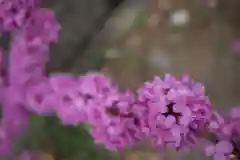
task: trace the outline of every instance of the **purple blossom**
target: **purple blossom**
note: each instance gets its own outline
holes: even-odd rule
[[[63,123],[64,124],[78,125],[79,124],[87,121],[87,110],[90,101],[94,101],[98,98],[103,98],[109,90],[113,89],[111,82],[111,80],[102,74],[90,73],[79,77],[75,77],[68,74],[54,74],[50,76],[49,80],[55,96],[58,102],[55,108],[56,113]]]
[[[10,155],[8,154],[11,153],[12,149],[12,140],[10,139],[1,139],[0,146],[0,156],[4,156],[2,157],[6,156]]]
[[[10,139],[8,134],[3,126],[0,126],[0,156],[4,156],[9,155],[9,154],[12,150],[12,143],[11,139]]]
[[[58,95],[59,102],[57,106],[56,113],[58,117],[59,119],[60,117],[61,122],[66,125],[78,125],[84,122],[86,122],[87,116],[85,111],[86,107],[88,107],[85,103],[83,98],[79,96],[77,99],[72,99],[66,95]]]
[[[22,91],[12,87],[6,87],[1,89],[4,94],[1,95],[2,101],[2,114],[3,114],[1,123],[0,134],[0,155],[7,155],[11,152],[12,146],[12,141],[15,137],[20,135],[26,128],[28,124],[28,112],[23,107],[24,103],[25,105],[23,96]]]
[[[230,112],[230,116],[232,119],[236,119],[236,120],[240,119],[240,108],[239,107],[235,107],[231,109]]]
[[[59,37],[60,26],[53,11],[45,8],[40,8],[38,0],[0,0],[0,32],[8,31],[12,32],[12,39],[7,73],[3,73],[4,68],[2,51],[0,48],[0,101],[2,105],[2,111],[3,115],[0,127],[0,155],[6,155],[11,152],[13,139],[23,133],[28,124],[29,111],[37,114],[44,115],[55,113],[64,125],[78,125],[82,123],[86,123],[90,125],[90,132],[94,139],[95,143],[104,145],[111,150],[118,150],[133,146],[144,138],[150,139],[155,147],[160,148],[168,147],[180,150],[187,149],[199,139],[203,130],[208,132],[216,137],[216,144],[206,148],[207,155],[213,157],[214,160],[227,160],[235,156],[239,158],[240,153],[236,153],[236,145],[238,145],[240,132],[240,108],[235,108],[230,111],[230,116],[226,118],[221,117],[217,112],[212,109],[208,98],[205,94],[203,85],[194,81],[186,75],[178,79],[168,74],[162,79],[156,76],[153,81],[146,82],[138,91],[136,98],[131,91],[121,93],[118,87],[112,83],[111,79],[105,75],[100,73],[92,72],[79,76],[74,76],[70,74],[62,73],[52,74],[46,77],[45,70],[45,65],[49,58],[49,45],[57,41]],[[239,42],[237,39],[232,45],[231,49],[234,54],[240,51]],[[25,152],[18,158],[26,160],[35,159],[30,152]]]
[[[38,159],[36,155],[37,154],[29,151],[25,151],[23,152],[22,152],[16,160],[37,160]]]
[[[1,70],[0,96],[2,107],[2,111],[3,115],[1,124],[3,129],[1,133],[5,133],[0,138],[0,153],[5,154],[10,153],[12,140],[14,138],[20,134],[26,129],[28,122],[28,112],[26,109],[33,111],[39,114],[47,113],[53,111],[54,106],[57,99],[58,98],[51,88],[49,80],[46,80],[45,70],[45,66],[48,59],[49,49],[49,43],[56,42],[58,38],[58,33],[60,29],[58,22],[56,21],[54,13],[48,9],[40,8],[38,0],[0,0],[0,32],[11,31],[12,38],[7,74],[2,77],[3,57],[0,51],[1,60],[0,58]],[[3,83],[3,79],[8,81],[7,83]]]
[[[68,94],[68,93],[71,94],[75,93],[75,95],[79,94],[76,92],[79,84],[78,78],[73,76],[74,75],[62,73],[59,74],[55,73],[56,74],[51,74],[48,79],[49,81],[49,83],[54,92],[58,93],[62,92]]]
[[[0,30],[7,31],[18,30],[24,28],[30,16],[32,11],[38,7],[39,7],[39,1],[37,0],[0,0]]]
[[[141,117],[141,129],[147,136],[151,138],[154,144],[158,146],[167,146],[173,148],[181,149],[195,142],[197,137],[195,133],[199,126],[209,121],[212,113],[211,105],[208,99],[204,94],[204,87],[200,84],[192,81],[188,76],[184,76],[179,80],[170,75],[167,75],[162,79],[156,76],[152,82],[146,82],[143,87],[138,90],[138,97],[139,101],[145,108],[145,113],[144,117]]]
[[[117,87],[113,85],[111,79],[103,74],[94,72],[90,72],[84,75],[79,77],[79,89],[83,95],[93,97],[99,97],[103,96],[107,93],[112,90],[117,90]]]
[[[19,135],[20,134],[25,130],[28,125],[28,113],[26,109],[24,108],[25,104],[24,98],[21,90],[14,87],[8,87],[4,89],[4,95],[2,104],[3,106],[2,111],[3,115],[2,120],[2,124],[5,129],[7,132],[9,137],[14,137]]]
[[[62,122],[64,124],[77,125],[81,123],[86,120],[85,108],[87,107],[85,103],[84,97],[81,94],[77,88],[79,83],[77,77],[72,76],[68,74],[54,74],[49,77],[49,82],[50,86],[53,91],[52,97],[56,99],[56,105],[54,106],[54,110]]]
[[[3,71],[4,72],[3,68],[4,69],[3,63],[4,65],[4,57],[2,48],[0,48],[0,88],[2,88],[4,84],[4,79],[5,79],[4,75]],[[1,93],[1,89],[0,91]]]
[[[230,160],[232,158],[233,146],[231,142],[224,140],[225,141],[221,141],[214,145],[207,146],[206,148],[206,152],[207,156],[213,156],[213,160]]]
[[[227,160],[232,159],[234,156],[239,158],[239,153],[233,152],[234,150],[233,143],[238,146],[239,145],[239,141],[240,129],[239,130],[240,124],[240,116],[238,115],[239,111],[239,108],[234,108],[230,110],[230,116],[224,118],[215,112],[213,115],[212,119],[209,124],[209,131],[216,135],[219,142],[214,146],[214,145],[209,146],[206,150],[207,155],[209,156],[213,156],[214,160],[220,159]]]
[[[230,110],[230,116],[224,118],[221,116],[216,112],[215,111],[208,126],[209,131],[216,135],[218,139],[232,139],[237,140],[240,134],[240,128],[239,130],[240,124],[240,116],[238,115],[239,111],[239,108],[234,108]]]
[[[46,80],[32,86],[29,86],[26,92],[26,100],[27,108],[35,113],[43,115],[42,114],[52,113],[57,104],[58,99],[57,98],[55,95],[55,93],[51,87],[51,86],[48,80]]]
[[[240,136],[240,117],[239,112],[240,114],[240,108],[234,108],[230,110],[230,117],[228,119],[228,126],[230,127],[228,127],[230,131],[232,138],[235,138]]]
[[[230,52],[235,55],[239,55],[240,53],[240,40],[238,39],[234,40],[231,44],[230,48]]]
[[[214,133],[217,137],[221,139],[224,138],[231,136],[232,128],[228,121],[225,119],[220,115],[216,112],[213,112],[213,114],[210,121],[209,122],[207,126],[209,131],[212,133]]]
[[[10,81],[11,85],[31,85],[35,83],[40,82],[45,76],[45,66],[48,59],[49,50],[47,45],[52,42],[56,42],[58,38],[58,33],[60,29],[59,25],[55,19],[54,13],[48,9],[40,8],[32,11],[29,20],[26,25],[21,31],[21,32],[14,36],[11,45],[10,57],[9,76]]]
[[[25,35],[27,40],[33,43],[46,44],[48,44],[52,42],[56,42],[57,41],[59,36],[60,26],[56,19],[54,12],[49,9],[43,8],[38,8],[40,9],[35,9],[31,14],[31,16],[25,27],[22,31]]]
[[[104,144],[108,149],[113,150],[118,150],[135,145],[138,141],[141,135],[138,126],[138,120],[132,112],[135,101],[133,95],[128,92],[124,94],[120,94],[114,91],[107,96],[103,99],[98,99],[98,101],[93,101],[88,107],[88,123],[90,124],[91,128],[90,132],[94,139],[95,143],[100,144]]]
[[[11,45],[9,71],[9,80],[11,85],[18,86],[26,86],[35,84],[42,81],[45,77],[45,64],[47,61],[48,57],[48,53],[45,53],[41,48],[34,50],[30,50],[28,42],[22,35],[18,35],[16,36],[15,36]]]

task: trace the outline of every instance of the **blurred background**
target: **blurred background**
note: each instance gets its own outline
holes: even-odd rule
[[[51,46],[52,53],[48,68],[48,72],[71,72],[75,74],[82,74],[91,70],[96,70],[110,75],[123,88],[129,87],[136,90],[143,81],[151,78],[155,75],[161,75],[168,73],[179,75],[186,73],[190,74],[195,80],[203,82],[206,87],[207,93],[211,98],[216,109],[223,113],[229,107],[238,105],[240,101],[240,61],[240,0],[234,0],[113,0],[44,0],[45,7],[51,8],[55,11],[62,26],[61,38],[58,44]],[[170,151],[162,153],[153,150],[146,145],[117,153],[107,151],[101,146],[93,145],[91,137],[87,134],[87,126],[71,127],[62,127],[55,118],[46,118],[34,117],[26,134],[16,141],[16,148],[30,149],[37,152],[42,160],[189,160],[200,160],[205,159],[198,147],[192,149],[191,154],[181,154]],[[7,36],[0,41],[6,42]]]

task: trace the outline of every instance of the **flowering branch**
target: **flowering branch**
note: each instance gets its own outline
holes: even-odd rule
[[[138,90],[136,96],[130,91],[122,93],[117,86],[112,83],[111,79],[100,73],[89,73],[79,76],[74,76],[66,73],[52,74],[46,77],[45,70],[45,65],[48,59],[49,49],[49,45],[54,42],[57,42],[60,26],[56,20],[53,12],[49,9],[41,8],[37,0],[0,0],[0,32],[12,32],[12,39],[7,74],[1,74],[0,93],[0,100],[2,105],[3,115],[0,130],[0,152],[2,156],[11,152],[11,140],[23,132],[27,126],[29,111],[43,116],[54,114],[60,119],[63,125],[71,125],[75,126],[84,123],[89,124],[90,128],[89,132],[94,138],[95,144],[103,144],[110,150],[119,150],[136,145],[144,138],[149,138],[153,146],[160,149],[165,148],[172,148],[180,151],[187,150],[201,138],[210,139],[214,145],[207,147],[206,152],[208,156],[212,156],[214,160],[225,160],[233,158],[240,159],[240,152],[238,148],[238,139],[233,139],[239,136],[240,132],[238,128],[240,116],[240,109],[235,109],[231,111],[231,115],[228,119],[224,119],[213,110],[212,105],[205,93],[203,85],[194,81],[185,75],[178,79],[168,74],[164,78],[156,77],[151,81],[147,82]],[[2,68],[5,67],[0,60]]]

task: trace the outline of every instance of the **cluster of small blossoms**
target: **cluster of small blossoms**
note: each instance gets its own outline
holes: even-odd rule
[[[71,125],[76,126],[83,123],[90,126],[89,132],[93,136],[95,144],[102,144],[110,150],[119,150],[136,145],[143,139],[147,138],[151,141],[153,146],[159,148],[173,148],[179,151],[188,149],[198,141],[202,137],[211,140],[214,144],[207,147],[206,152],[208,156],[212,156],[214,160],[228,160],[232,158],[240,159],[239,142],[238,138],[240,131],[237,127],[240,123],[239,109],[233,109],[229,118],[223,118],[213,110],[211,103],[205,93],[203,85],[194,81],[189,77],[185,75],[178,79],[168,74],[164,78],[156,77],[151,81],[147,82],[137,91],[137,95],[130,91],[122,92],[117,86],[113,84],[110,78],[100,73],[88,73],[84,75],[76,76],[64,73],[57,73],[46,76],[45,71],[45,65],[49,57],[49,44],[57,42],[60,28],[53,12],[49,9],[41,8],[38,0],[0,0],[0,32],[11,32],[12,39],[9,53],[8,66],[4,66],[2,49],[0,52],[0,102],[2,106],[2,120],[0,126],[0,154],[5,155],[11,153],[11,143],[12,139],[22,133],[28,125],[29,111],[42,116],[49,115],[56,115],[61,121],[63,125]],[[214,135],[214,139],[203,134],[206,130],[210,135]],[[25,153],[22,157],[28,157]]]
[[[212,156],[214,160],[218,160],[219,159],[223,160],[234,159],[239,159],[240,157],[239,151],[240,133],[240,128],[238,128],[240,125],[240,108],[234,108],[230,110],[230,114],[227,118],[223,118],[219,115],[215,113],[212,120],[210,121],[209,130],[216,134],[217,140],[216,144],[214,144],[207,146],[206,151],[207,155]]]
[[[91,100],[105,95],[112,87],[111,81],[106,77],[98,73],[89,73],[83,76],[75,76],[68,74],[53,74],[51,75],[43,81],[39,83],[28,88],[26,95],[26,101],[30,110],[41,115],[49,114],[54,113],[62,120],[63,124],[77,125],[80,123],[87,121],[86,112],[87,107],[90,103]]]
[[[224,140],[219,142],[214,145],[210,145],[206,147],[206,152],[207,156],[212,156],[213,158],[213,160],[228,160],[236,157],[232,154],[233,150],[233,146],[232,143],[226,140]]]
[[[40,8],[31,14],[33,14],[31,18],[29,18],[28,25],[23,28],[21,32],[13,34],[13,39],[11,45],[10,55],[9,62],[9,80],[11,85],[24,86],[28,86],[40,82],[45,76],[45,65],[48,59],[48,54],[49,50],[48,46],[50,42],[55,42],[58,36],[58,33],[60,28],[54,17],[52,12],[49,10]]]
[[[0,33],[7,32],[11,33],[10,49],[7,63],[3,63],[6,58],[1,49],[1,79],[0,102],[2,106],[2,119],[0,127],[1,132],[0,141],[0,154],[5,155],[11,153],[11,148],[12,140],[27,128],[29,115],[26,100],[26,93],[29,87],[38,83],[45,79],[45,66],[48,59],[49,44],[57,40],[60,27],[52,11],[48,9],[41,8],[38,0],[0,0]]]
[[[165,147],[174,148],[178,150],[184,150],[188,147],[195,143],[198,137],[197,132],[198,128],[203,125],[210,120],[212,111],[211,105],[208,99],[205,95],[204,91],[204,87],[199,83],[194,83],[188,76],[184,76],[179,80],[170,75],[167,75],[162,79],[156,76],[152,82],[146,82],[142,88],[138,92],[138,99],[143,108],[144,115],[141,119],[141,126],[142,132],[146,134],[146,136],[150,137],[154,145],[161,147],[159,148]]]
[[[28,121],[28,117],[25,111],[27,111],[20,107],[22,102],[22,95],[20,91],[13,88],[14,87],[6,86],[5,83],[6,77],[3,76],[6,74],[0,74],[1,83],[0,88],[0,102],[2,106],[2,110],[1,112],[2,116],[2,120],[0,123],[0,155],[4,155],[10,152],[11,152],[11,140],[17,135],[25,128]],[[2,60],[1,62],[1,73],[3,72],[2,67],[3,69]],[[2,51],[1,54],[2,56]]]
[[[43,115],[55,113],[64,125],[71,125],[75,126],[84,123],[88,123],[91,127],[90,131],[95,140],[96,143],[104,144],[108,149],[117,150],[133,145],[139,137],[139,127],[135,124],[137,119],[132,116],[134,103],[135,105],[135,98],[131,92],[127,92],[122,94],[116,86],[114,86],[109,78],[102,74],[91,72],[93,73],[88,73],[83,76],[73,76],[69,74],[53,74],[44,81],[36,85],[31,86],[27,91],[26,96],[26,104],[28,104],[28,108],[32,111],[38,114]]]
[[[21,30],[24,26],[25,28],[26,23],[34,10],[37,8],[39,8],[39,1],[37,0],[0,0],[0,29],[6,31]]]
[[[105,97],[97,99],[96,101],[92,101],[91,105],[89,106],[88,115],[88,122],[91,127],[90,133],[95,138],[95,143],[100,144],[104,144],[108,149],[113,150],[118,150],[133,146],[139,141],[141,137],[141,133],[139,129],[139,120],[135,114],[134,109],[135,99],[132,93],[129,91],[122,94],[116,92],[110,93]]]

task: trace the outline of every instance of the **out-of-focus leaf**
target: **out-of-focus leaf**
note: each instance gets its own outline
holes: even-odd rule
[[[57,157],[54,157],[58,159],[73,157],[77,156],[84,157],[84,159],[89,159],[93,160],[95,159],[102,160],[100,159],[107,160],[107,159],[111,160],[112,154],[108,151],[102,147],[98,146],[94,144],[91,136],[88,132],[89,128],[89,125],[85,124],[78,126],[65,126],[61,124],[59,120],[55,117],[46,117],[32,116],[30,119],[29,127],[25,134],[24,134],[19,138],[16,141],[15,147],[15,151],[19,152],[23,149],[44,150],[52,150]]]
[[[148,24],[148,22],[149,16],[147,15],[148,14],[142,11],[140,12],[139,10],[139,14],[138,12],[134,20],[134,21],[133,25],[134,23],[134,27],[141,29],[139,28],[145,28]]]
[[[83,125],[79,128],[82,129],[83,128],[87,131],[89,131],[90,127],[90,125],[86,124],[81,124]]]

